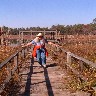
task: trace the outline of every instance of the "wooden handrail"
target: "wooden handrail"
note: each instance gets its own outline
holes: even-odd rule
[[[0,69],[5,65],[13,58],[20,52],[16,52],[16,53],[12,55],[0,64]],[[21,51],[21,50],[20,49],[20,51]]]
[[[92,68],[96,68],[96,63],[94,63],[84,58],[74,54],[65,50],[61,47],[57,47],[57,50],[60,50],[58,49],[62,50],[62,52],[66,54],[66,59],[67,59],[66,63],[65,63],[67,67],[71,69],[75,75],[78,75],[76,76],[82,79],[82,80],[86,81],[89,79],[85,77],[82,73],[82,72],[86,63],[88,65]],[[71,66],[72,63],[72,59],[76,59],[79,60],[80,71],[79,71],[75,69]],[[57,53],[55,52],[54,52],[55,54]],[[52,51],[54,51],[53,49]],[[50,46],[50,48],[51,48],[51,47]]]
[[[70,56],[75,58],[86,63],[87,64],[91,67],[92,67],[96,68],[96,63],[93,63],[93,62],[81,57],[79,57],[79,56],[72,53],[70,53]]]
[[[91,67],[92,67],[96,68],[96,63],[92,63],[94,62],[88,60],[84,58],[74,54],[63,49],[61,48],[63,47],[57,47],[59,48],[65,53],[67,54],[67,63],[71,63],[70,59],[73,57],[76,59],[80,60],[81,61],[82,61],[87,64]]]
[[[19,57],[19,53],[21,53],[23,58],[27,57],[25,56],[25,52],[26,53],[29,51],[25,49],[29,48],[28,49],[31,47],[26,47],[28,48],[19,49],[17,52],[10,56],[10,57],[0,64],[0,69],[1,71],[4,66],[5,66],[7,70],[9,73],[7,77],[5,79],[1,85],[0,83],[0,93],[4,90],[5,86],[5,84],[9,82],[9,81],[12,77],[12,76],[15,72],[16,70],[20,70],[18,68],[19,60],[18,55]],[[12,69],[9,67],[7,63],[11,61],[12,60],[14,60],[13,64],[17,65]],[[19,73],[19,72],[18,71],[18,73]]]
[[[18,31],[21,32],[37,32],[35,33],[44,32],[58,32],[56,31]]]

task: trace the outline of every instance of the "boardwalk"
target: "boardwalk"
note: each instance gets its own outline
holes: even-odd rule
[[[20,80],[21,80],[18,85],[20,84],[19,88],[15,87],[18,92],[15,94],[14,93],[14,89],[13,91],[11,90],[13,89],[9,90],[9,94],[11,95],[5,95],[7,96],[93,96],[88,93],[80,91],[78,91],[74,93],[70,92],[70,90],[65,88],[64,83],[64,78],[70,78],[66,72],[67,71],[62,70],[60,66],[57,66],[59,65],[59,62],[57,62],[58,64],[54,61],[52,60],[50,56],[47,59],[47,68],[44,68],[40,66],[36,60],[36,57],[33,63],[33,61],[30,57],[28,60],[27,56],[29,52],[31,57],[31,49],[29,50],[25,50],[25,49],[23,50],[19,50],[21,51],[17,52],[14,54],[4,62],[0,65],[2,65],[1,67],[8,63],[11,59],[14,60],[14,64],[18,65],[20,62],[19,58],[18,60],[18,55],[22,56],[23,60],[25,59],[24,63],[23,61],[22,68],[20,67],[19,73],[17,74],[19,74],[21,78]],[[15,66],[11,72],[9,69],[10,73],[8,79],[8,80],[11,78],[9,78],[11,74],[17,67],[15,69]],[[25,53],[28,51],[27,55],[26,56],[27,59],[26,60],[25,57]],[[76,57],[76,55],[70,54],[71,57],[71,55]],[[87,60],[80,58],[81,59],[87,61],[85,62],[89,62]],[[10,67],[6,66],[8,67],[7,69]],[[10,91],[11,91],[13,92],[11,93]],[[78,55],[77,57],[79,58]],[[4,96],[4,95],[0,95],[3,96]],[[62,86],[63,84],[63,88]],[[76,74],[76,71],[75,72]]]
[[[76,95],[76,92],[75,94],[71,93],[67,90],[62,90],[61,86],[62,84],[62,78],[67,75],[62,71],[60,67],[55,64],[50,58],[51,57],[47,58],[47,68],[42,68],[35,59],[34,64],[30,62],[32,61],[30,60],[26,61],[26,62],[23,67],[23,71],[21,73],[22,78],[21,82],[21,86],[22,86],[19,94],[18,95],[18,96],[89,96],[89,95],[84,93],[79,95],[78,94]]]
[[[61,71],[59,66],[55,66],[57,65],[53,62],[52,61],[49,57],[47,60],[47,68],[43,68],[38,64],[39,63],[35,61],[33,65],[29,60],[25,65],[25,66],[27,65],[26,69],[23,70],[21,74],[22,76],[22,81],[21,96],[65,96],[67,95],[68,94],[68,96],[73,96],[71,95],[70,94],[70,93],[66,93],[66,95],[65,94],[65,92],[60,89],[61,83],[62,85],[62,79],[61,81],[62,77],[66,76],[65,75],[64,72]]]

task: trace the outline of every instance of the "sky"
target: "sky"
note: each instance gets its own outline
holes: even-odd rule
[[[0,0],[0,26],[5,26],[13,28],[28,27],[51,27],[53,25],[58,25],[56,24],[65,25],[84,24],[87,24],[92,23],[93,19],[96,18],[96,0]]]

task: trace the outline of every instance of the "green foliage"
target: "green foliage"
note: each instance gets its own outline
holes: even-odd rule
[[[91,23],[96,24],[96,18],[92,20],[94,21]]]

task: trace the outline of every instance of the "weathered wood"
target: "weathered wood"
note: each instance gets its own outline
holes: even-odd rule
[[[63,47],[58,47],[61,48],[61,50],[65,53],[67,53],[67,64],[66,64],[73,72],[75,74],[79,77],[83,79],[84,81],[88,81],[86,80],[88,79],[81,74],[84,68],[82,67],[86,66],[83,64],[86,64],[93,68],[96,68],[96,63],[94,63],[84,58],[80,57],[79,56],[74,54],[70,52],[65,51],[67,50],[62,49],[62,48]],[[71,59],[71,58],[74,59],[80,60],[79,61],[80,70],[81,72],[76,71],[75,69],[71,67],[72,62]]]
[[[67,53],[67,62],[68,60],[67,64],[70,60],[71,62],[70,58],[74,58],[80,61],[81,62],[83,62],[87,64],[91,67],[92,67],[96,68],[96,63],[92,63],[94,62],[88,60],[84,58],[74,54],[70,52],[65,51],[67,50],[62,49],[62,48],[63,47],[58,47],[61,48],[61,50],[65,53]],[[80,64],[81,64],[81,63],[80,62]]]
[[[18,31],[21,32],[37,32],[35,33],[44,32],[57,32],[55,31]]]
[[[73,72],[76,76],[81,78],[85,81],[87,81],[87,78],[82,75],[81,74],[81,73],[77,71],[68,64],[70,63],[66,63],[66,64]]]
[[[0,85],[0,94],[2,92],[5,87],[6,83],[10,82],[9,81],[12,77],[16,70],[18,70],[19,73],[18,65],[19,63],[18,57],[21,52],[23,59],[24,57],[25,59],[25,53],[29,52],[28,51],[27,49],[25,52],[25,48],[23,49],[17,50],[19,51],[14,54],[10,56],[10,57],[0,64],[0,69],[2,69],[4,65],[5,66],[7,67],[8,74],[9,73],[7,77],[4,81],[3,84]],[[10,66],[9,65],[11,64],[8,64],[13,58],[14,62],[11,62],[15,64],[15,67],[11,70]],[[22,54],[22,53],[23,53],[24,54]]]
[[[33,33],[36,33],[35,36],[37,33],[40,33],[40,32],[44,34],[45,37],[46,38],[48,39],[47,37],[49,37],[50,40],[56,40],[57,41],[57,30],[56,31],[46,31],[44,30],[44,31],[32,31],[32,30],[31,31],[19,31],[19,40],[20,40],[20,43],[24,43],[23,41],[25,40],[26,37],[25,37],[24,33],[32,33],[29,35],[31,37],[27,38],[28,39],[30,38],[30,39],[34,39],[35,38]],[[46,33],[50,33],[48,36]],[[28,35],[27,35],[28,36]],[[49,36],[50,35],[50,36]]]
[[[16,53],[12,55],[0,64],[0,69],[9,62],[10,62],[11,59],[15,57],[18,53],[17,51]]]
[[[70,53],[70,56],[82,61],[89,65],[89,66],[94,67],[96,68],[96,63],[94,63],[84,58],[78,56],[72,53]]]
[[[84,67],[83,65],[83,61],[79,60],[80,65],[79,63],[80,69],[81,73],[82,72]]]
[[[71,54],[70,56],[71,52],[67,52],[67,63],[70,64],[71,64]]]

